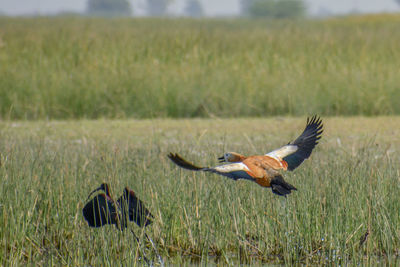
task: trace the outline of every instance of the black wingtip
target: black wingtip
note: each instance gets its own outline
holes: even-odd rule
[[[319,115],[314,115],[311,117],[307,117],[307,123],[306,127],[308,126],[315,125],[318,130],[322,129],[323,123],[322,125],[322,120]]]
[[[288,170],[292,171],[296,168],[306,159],[311,155],[313,148],[320,142],[318,142],[321,138],[323,132],[323,128],[322,119],[317,115],[307,118],[307,123],[305,128],[301,135],[293,142],[291,144],[298,146],[298,150],[294,153],[285,157],[284,159],[288,164]]]
[[[309,138],[313,138],[315,143],[315,145],[319,143],[317,142],[321,137],[322,132],[323,134],[323,126],[322,119],[317,115],[315,115],[310,118],[307,118],[307,123],[304,132],[309,132],[307,137],[306,135],[305,138],[305,139]]]

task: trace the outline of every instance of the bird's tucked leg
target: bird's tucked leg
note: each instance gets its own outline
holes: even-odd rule
[[[272,192],[274,193],[281,196],[286,196],[286,195],[291,193],[291,190],[298,190],[294,186],[286,182],[281,175],[277,175],[270,181]]]

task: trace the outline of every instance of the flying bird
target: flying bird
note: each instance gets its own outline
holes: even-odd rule
[[[199,167],[187,161],[178,154],[170,153],[168,156],[175,164],[182,168],[194,171],[202,171],[215,173],[229,178],[234,180],[245,179],[255,182],[263,187],[271,188],[273,193],[283,196],[290,194],[292,190],[297,190],[294,186],[286,182],[283,177],[278,171],[281,170],[287,170],[292,171],[300,165],[305,159],[309,158],[313,149],[317,145],[323,131],[323,126],[322,121],[317,115],[307,119],[307,123],[305,128],[301,135],[295,140],[287,144],[264,155],[245,156],[235,152],[229,152],[218,158],[220,162],[227,162],[228,164],[221,165],[213,167]]]
[[[133,190],[126,187],[121,197],[115,202],[111,197],[109,184],[103,183],[89,194],[88,199],[96,192],[101,190],[105,192],[97,195],[85,205],[82,211],[85,219],[90,227],[100,227],[109,224],[114,225],[121,231],[125,229],[128,221],[133,221],[140,227],[144,227],[152,223],[153,216],[147,209],[144,204],[136,195]]]

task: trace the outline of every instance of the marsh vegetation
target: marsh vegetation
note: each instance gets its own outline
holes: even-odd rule
[[[153,224],[147,227],[146,232],[154,241],[160,253],[167,262],[184,264],[190,262],[235,264],[240,263],[332,264],[336,265],[381,264],[394,265],[399,262],[400,232],[400,200],[399,187],[400,138],[399,117],[362,118],[323,118],[325,130],[322,139],[309,160],[305,161],[295,172],[285,173],[285,179],[299,189],[286,198],[275,195],[269,190],[247,181],[236,182],[216,175],[190,172],[178,168],[167,159],[168,152],[179,152],[187,158],[202,165],[213,165],[224,151],[237,151],[246,154],[264,153],[285,144],[297,136],[304,126],[304,119],[278,117],[269,119],[246,119],[132,120],[0,122],[0,264],[102,265],[106,263],[142,264],[142,250],[156,262],[155,254],[144,240],[140,248],[129,231],[121,232],[109,225],[99,229],[90,229],[81,214],[88,193],[103,182],[109,183],[115,191],[111,192],[115,197],[126,186],[131,187],[155,216]],[[129,227],[143,238],[143,231],[132,223]],[[363,243],[359,241],[368,233]]]
[[[306,116],[317,113],[321,115],[380,115],[399,114],[400,85],[400,33],[399,29],[400,15],[375,15],[310,21],[223,19],[196,20],[186,19],[92,19],[75,17],[47,18],[0,18],[0,118],[8,119],[144,118],[167,117],[171,118],[210,117],[260,117],[280,115]]]

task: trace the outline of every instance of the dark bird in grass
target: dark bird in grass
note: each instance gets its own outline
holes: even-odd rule
[[[103,183],[89,194],[88,199],[89,199],[91,195],[98,191],[105,191],[97,195],[85,205],[82,211],[85,219],[90,227],[100,227],[109,224],[114,224],[118,229],[123,230],[127,227],[127,221],[134,221],[139,227],[144,227],[152,223],[151,219],[153,216],[145,206],[143,202],[137,197],[133,190],[126,187],[121,197],[115,202],[111,197],[109,184]]]
[[[88,199],[97,191],[104,191],[104,193],[99,193],[85,205],[82,211],[85,219],[90,227],[100,227],[109,224],[114,224],[116,228],[122,231],[126,228],[128,221],[134,221],[138,226],[143,228],[151,224],[154,217],[146,207],[142,201],[136,196],[135,192],[127,187],[124,190],[122,195],[115,202],[111,197],[109,184],[103,183],[98,187],[89,194]],[[164,266],[164,262],[151,238],[145,233],[143,234],[151,244],[159,260],[161,266]],[[153,265],[146,256],[146,253],[142,250],[144,260],[149,266],[153,266]],[[142,244],[140,240],[131,229],[131,232],[138,244]]]
[[[264,155],[245,156],[238,153],[232,152],[225,153],[219,160],[221,162],[228,162],[228,164],[221,165],[214,167],[199,167],[187,161],[178,154],[170,153],[168,156],[175,164],[182,168],[194,171],[202,171],[215,173],[229,178],[234,180],[245,179],[255,182],[261,186],[271,188],[273,193],[283,196],[290,194],[292,190],[297,190],[294,186],[286,182],[283,177],[278,171],[281,170],[287,170],[292,171],[300,165],[305,159],[309,158],[315,146],[317,145],[323,131],[323,126],[322,121],[317,115],[307,119],[307,123],[305,128],[301,135],[295,140],[283,146]]]

